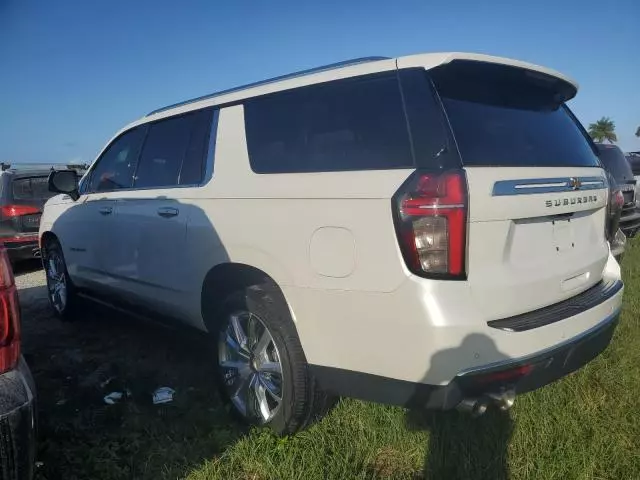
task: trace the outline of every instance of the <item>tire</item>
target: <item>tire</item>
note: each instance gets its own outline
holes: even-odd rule
[[[276,435],[290,435],[305,427],[329,408],[330,400],[316,385],[315,381],[308,371],[307,362],[287,305],[277,287],[267,284],[252,286],[232,293],[224,301],[217,315],[216,348],[216,357],[218,369],[218,384],[223,398],[231,407],[231,411],[242,421],[251,425],[268,426]]]
[[[73,321],[77,319],[78,315],[78,299],[75,288],[68,274],[63,252],[60,243],[56,240],[49,240],[46,244],[42,253],[42,260],[47,283],[47,295],[51,308],[56,316],[63,321]]]

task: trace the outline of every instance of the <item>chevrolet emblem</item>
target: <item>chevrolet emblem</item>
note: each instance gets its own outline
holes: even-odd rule
[[[581,182],[578,178],[572,177],[568,180],[567,185],[567,186],[573,190],[579,190],[582,184]]]

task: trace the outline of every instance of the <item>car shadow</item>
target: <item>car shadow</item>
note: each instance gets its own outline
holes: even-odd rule
[[[29,259],[17,261],[12,265],[14,275],[20,275],[35,272],[42,269],[42,262],[40,258],[32,258],[34,259]]]
[[[86,314],[79,322],[62,322],[49,313],[46,286],[20,289],[23,317],[23,351],[37,384],[39,419],[38,461],[42,463],[36,479],[137,478],[182,478],[195,467],[210,459],[246,433],[246,428],[230,419],[227,408],[220,399],[214,379],[216,372],[207,337],[198,332],[162,326],[91,304],[86,304]],[[169,387],[176,391],[172,402],[158,405],[153,404],[153,392],[160,387]],[[124,397],[110,406],[104,397],[115,392]]]
[[[502,411],[491,405],[485,414],[475,418],[469,413],[455,410],[442,411],[413,408],[406,412],[406,426],[412,430],[423,430],[428,432],[429,440],[425,450],[423,473],[425,479],[475,479],[500,480],[509,478],[508,460],[508,449],[514,425],[509,412]],[[493,361],[509,358],[498,350],[493,340],[486,335],[474,334],[466,337],[459,347],[439,351],[432,357],[429,372],[425,375],[424,383],[433,383],[436,378],[451,365],[459,364],[461,358],[472,356],[489,358]]]

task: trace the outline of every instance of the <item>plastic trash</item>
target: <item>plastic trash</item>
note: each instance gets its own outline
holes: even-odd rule
[[[119,401],[123,398],[124,394],[123,392],[119,392],[115,391],[117,392],[112,392],[105,396],[104,398],[104,402],[109,405],[113,405]]]
[[[173,396],[176,391],[169,387],[161,387],[156,389],[153,395],[153,404],[155,405],[169,403],[173,401]]]

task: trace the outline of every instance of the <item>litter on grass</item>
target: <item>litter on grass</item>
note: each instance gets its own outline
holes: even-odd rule
[[[104,402],[109,405],[112,405],[118,402],[123,398],[124,394],[124,392],[120,392],[116,391],[110,393],[104,397]]]
[[[153,394],[153,405],[164,404],[169,403],[173,401],[173,396],[176,391],[169,387],[159,387]]]

